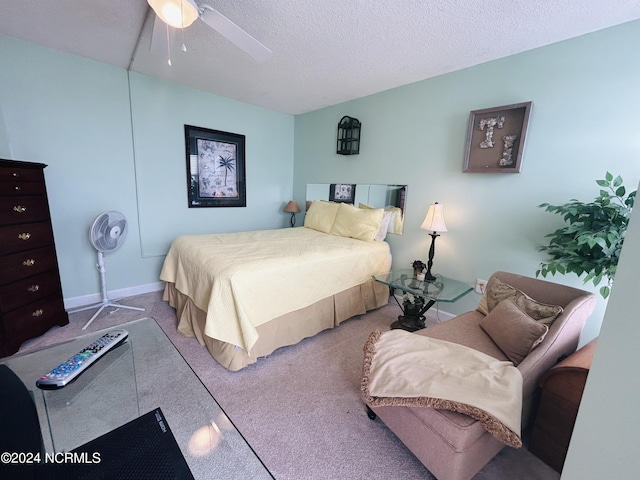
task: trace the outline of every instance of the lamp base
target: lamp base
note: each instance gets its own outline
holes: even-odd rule
[[[295,227],[296,220],[295,215],[295,213],[291,213],[290,224],[290,225],[292,228]]]

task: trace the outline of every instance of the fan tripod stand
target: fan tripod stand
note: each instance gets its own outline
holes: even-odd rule
[[[102,302],[93,305],[80,308],[69,312],[70,313],[75,313],[95,308],[99,308],[98,309],[86,324],[82,328],[83,331],[91,324],[104,309],[109,307],[130,309],[133,310],[144,311],[144,308],[122,305],[114,301],[109,300],[106,285],[106,270],[104,264],[104,257],[103,252],[98,251],[98,261],[97,268],[100,273],[102,292]]]

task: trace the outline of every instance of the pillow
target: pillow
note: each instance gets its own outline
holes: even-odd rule
[[[310,206],[305,216],[304,225],[306,227],[326,233],[331,233],[337,214],[339,205],[338,203],[321,201],[314,201]]]
[[[344,203],[340,203],[333,227],[330,233],[341,236],[353,238],[370,242],[374,240],[380,228],[384,212],[383,209],[360,209]]]
[[[516,303],[512,297],[498,303],[487,316],[480,321],[480,326],[513,363],[516,366],[537,346],[542,342],[548,331],[548,326],[533,319]]]
[[[520,307],[531,317],[535,320],[546,325],[550,326],[563,311],[562,306],[544,304],[533,299],[521,291],[503,282],[496,277],[491,277],[487,285],[484,293],[477,308],[476,309],[487,316],[499,302],[508,298],[514,298],[514,302]]]

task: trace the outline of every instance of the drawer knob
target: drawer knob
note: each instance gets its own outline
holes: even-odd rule
[[[29,233],[22,233],[18,235],[18,238],[22,240],[28,240],[31,236],[31,234]]]
[[[39,289],[40,288],[39,285],[35,284],[30,286],[26,289],[30,292],[37,292]]]
[[[22,213],[26,211],[26,207],[19,205],[17,205],[13,207],[13,209],[15,212]]]
[[[38,317],[44,314],[44,313],[43,309],[36,309],[32,314],[33,317]]]
[[[19,191],[21,190],[21,187],[18,185],[17,184],[14,188],[14,190]]]
[[[14,177],[18,177],[21,175],[17,172],[13,172],[12,175]]]
[[[23,265],[28,267],[32,266],[36,263],[34,259],[28,259],[22,262]]]

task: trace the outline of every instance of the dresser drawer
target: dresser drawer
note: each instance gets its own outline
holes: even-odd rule
[[[55,254],[55,249],[52,245],[48,247],[41,248],[0,257],[0,285],[8,283],[22,279],[51,270],[57,270],[57,262]]]
[[[4,254],[24,251],[53,244],[54,240],[53,234],[50,223],[46,222],[40,222],[38,223],[32,223],[17,225],[13,225],[0,227],[0,243],[3,247],[2,251]]]
[[[49,211],[46,197],[40,197],[35,196],[31,197],[0,197],[0,225],[45,221],[49,221]]]
[[[61,288],[57,269],[45,273],[0,286],[0,310],[3,312],[8,312],[17,308],[24,306],[53,294],[61,295]]]
[[[45,185],[40,183],[32,182],[23,182],[15,181],[13,182],[0,182],[0,196],[44,196],[46,193]]]
[[[9,337],[14,336],[19,336],[25,331],[31,330],[38,325],[50,325],[63,315],[66,315],[62,298],[58,296],[52,296],[43,299],[4,315],[5,334]]]
[[[0,192],[3,196],[5,191],[16,191],[15,186],[29,188],[37,188],[43,195],[45,191],[44,173],[42,169],[38,168],[23,168],[18,166],[0,167]],[[19,187],[18,191],[23,190]]]

